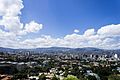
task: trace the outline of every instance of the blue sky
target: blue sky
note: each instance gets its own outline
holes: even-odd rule
[[[65,47],[76,48],[91,47],[107,49],[120,49],[120,0],[0,0],[0,47],[15,48],[30,48],[51,47]]]
[[[104,26],[110,24],[116,24],[120,23],[120,1],[118,0],[25,0],[23,1],[24,7],[22,10],[22,14],[23,14],[21,17],[21,21],[26,23],[27,22],[32,21],[30,20],[35,20],[36,22],[41,23],[45,26],[44,27],[39,33],[40,34],[47,34],[51,35],[55,37],[59,37],[64,36],[67,34],[73,33],[74,28],[75,29],[79,29],[81,35],[86,29],[93,28],[98,29],[102,26]]]

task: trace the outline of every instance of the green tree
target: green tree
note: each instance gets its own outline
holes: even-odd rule
[[[62,80],[79,80],[76,76],[70,75],[67,76],[67,77]]]
[[[90,80],[97,80],[95,76],[88,76],[87,79]]]

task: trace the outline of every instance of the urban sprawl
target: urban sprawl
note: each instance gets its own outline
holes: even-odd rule
[[[16,53],[6,52],[2,52],[1,50],[0,55],[0,80],[120,80],[120,59],[119,55],[115,53],[108,54],[102,53],[103,54],[88,53],[90,54],[78,53],[63,52],[55,53],[49,52],[45,53],[43,52],[39,53],[35,53],[31,51],[26,51],[24,52],[20,51]]]

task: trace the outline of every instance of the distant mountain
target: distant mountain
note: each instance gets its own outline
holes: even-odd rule
[[[6,52],[15,53],[26,52],[31,51],[29,52],[40,53],[64,53],[62,52],[67,53],[72,53],[77,54],[75,53],[80,54],[115,54],[115,53],[120,55],[120,49],[114,50],[110,50],[95,48],[91,47],[81,48],[70,48],[60,47],[56,47],[42,48],[28,49],[16,49],[6,48],[0,47],[0,52]]]
[[[50,47],[48,48],[39,48],[33,49],[34,51],[45,52],[60,52],[61,51],[62,52],[69,51],[71,48],[57,47]]]
[[[79,48],[71,49],[70,52],[75,53],[82,53],[86,54],[93,53],[91,54],[98,53],[100,54],[103,53],[104,50],[102,49],[95,48],[89,47],[85,47],[87,48]]]
[[[7,48],[0,47],[0,52],[12,52],[16,49]]]

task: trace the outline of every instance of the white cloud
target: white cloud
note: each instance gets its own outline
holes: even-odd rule
[[[20,21],[20,19],[18,15],[21,14],[20,10],[24,7],[22,3],[22,0],[0,0],[0,15],[2,18],[0,21],[0,25],[4,26],[5,30],[7,30],[11,32],[15,32],[15,33],[22,29],[23,25]]]
[[[79,30],[77,29],[74,30],[75,33],[79,33]]]
[[[18,32],[23,28],[23,24],[19,22],[21,21],[20,20],[18,16],[16,17],[12,16],[6,17],[8,16],[3,16],[3,18],[0,22],[0,24],[4,26],[5,28],[5,30],[7,30],[11,32]]]
[[[84,34],[86,36],[91,36],[95,34],[96,33],[94,29],[89,29],[85,31]]]
[[[13,33],[17,35],[25,35],[25,34],[33,32],[38,31],[41,29],[42,29],[42,24],[39,24],[34,21],[29,22],[31,23],[25,24],[21,23],[20,18],[21,10],[24,6],[23,5],[23,1],[21,0],[0,0],[0,18],[1,16],[0,22],[0,26],[3,26],[5,30],[9,32],[10,34]],[[23,26],[24,25],[26,26]]]
[[[112,25],[108,25],[100,28],[97,33],[100,35],[111,35],[109,36],[114,35],[120,35],[120,24],[114,25],[113,23]]]
[[[20,0],[0,0],[0,16],[18,16],[16,15],[21,14],[20,10],[24,7],[22,3],[24,1]]]
[[[25,25],[25,27],[24,31],[29,33],[32,32],[36,32],[42,29],[43,27],[43,25],[41,24],[39,24],[33,21],[29,22],[31,23]]]
[[[36,21],[30,21],[30,22],[25,24],[21,23],[20,18],[21,13],[21,9],[24,7],[23,2],[22,0],[0,0],[0,17],[2,17],[0,20],[0,26],[4,27],[4,29],[0,28],[0,46],[2,47],[19,48],[30,48],[47,47],[55,46],[60,47],[70,47],[74,48],[87,47],[93,47],[109,49],[116,49],[120,48],[120,24],[113,25],[115,24],[104,26],[97,30],[93,29],[88,29],[83,33],[85,34],[78,34],[79,32],[79,30],[75,29],[73,34],[70,34],[66,35],[62,38],[54,38],[50,36],[46,35],[47,36],[42,36],[37,38],[25,39],[23,37],[28,35],[30,33],[35,33],[42,29],[43,27],[43,25],[35,22]]]

